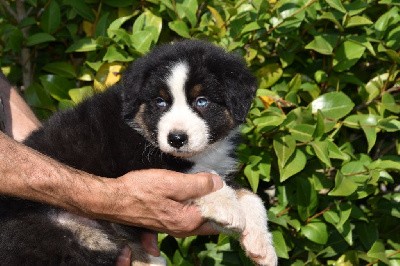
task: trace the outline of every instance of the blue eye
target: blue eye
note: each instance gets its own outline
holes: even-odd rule
[[[167,107],[168,103],[162,98],[161,97],[157,97],[155,100],[157,106],[161,108],[163,108]]]
[[[195,103],[196,107],[200,108],[204,108],[208,106],[209,102],[208,99],[202,96],[198,97],[195,101]]]

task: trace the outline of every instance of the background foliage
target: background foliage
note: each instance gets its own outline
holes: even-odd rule
[[[258,94],[243,130],[244,140],[239,150],[241,173],[237,180],[258,193],[266,202],[270,224],[281,265],[400,265],[400,195],[399,191],[400,151],[399,137],[400,89],[399,69],[400,61],[400,2],[396,0],[363,1],[273,0],[208,0],[84,0],[0,0],[0,61],[2,69],[13,83],[22,86],[24,96],[42,120],[58,109],[67,108],[114,83],[126,64],[149,51],[154,45],[182,38],[195,38],[206,39],[241,55],[259,79]],[[159,242],[171,265],[251,265],[241,252],[237,241],[224,235],[211,237],[193,237],[178,239],[162,235]]]

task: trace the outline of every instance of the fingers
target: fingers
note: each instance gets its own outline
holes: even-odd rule
[[[131,250],[127,245],[121,252],[121,253],[118,257],[116,262],[116,266],[130,266],[131,264]]]
[[[210,222],[205,222],[197,228],[192,231],[188,232],[172,233],[169,234],[172,235],[172,236],[181,238],[195,235],[212,235],[219,234],[219,232],[214,228]]]
[[[156,257],[160,256],[160,251],[158,247],[157,233],[148,231],[144,231],[143,233],[142,231],[140,238],[141,238],[141,242],[143,247],[147,253]]]
[[[180,201],[186,201],[192,199],[198,198],[205,195],[218,190],[223,187],[223,182],[221,178],[217,175],[209,173],[199,173],[197,174],[179,174],[178,173],[179,177],[175,179],[169,190],[167,190],[167,194],[166,196],[173,200]]]

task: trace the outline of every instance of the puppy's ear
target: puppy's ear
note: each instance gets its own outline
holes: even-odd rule
[[[254,98],[257,87],[257,82],[255,77],[246,69],[242,69],[239,71],[232,71],[226,72],[224,80],[225,86],[226,103],[237,124],[240,124],[244,122],[251,105]]]
[[[125,120],[131,120],[137,112],[139,108],[140,104],[140,91],[144,83],[145,78],[144,75],[145,72],[143,60],[139,59],[130,65],[124,72],[121,80],[119,85],[121,86],[122,105],[123,111],[123,116]]]

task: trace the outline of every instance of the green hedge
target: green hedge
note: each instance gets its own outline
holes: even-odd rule
[[[67,108],[118,80],[120,72],[126,64],[149,51],[154,45],[182,38],[206,39],[241,55],[259,79],[258,95],[243,128],[244,139],[239,151],[242,171],[237,180],[257,192],[266,202],[270,224],[281,265],[400,265],[400,146],[399,142],[400,84],[400,2],[396,0],[365,1],[271,0],[211,1],[195,0],[150,0],[146,1],[114,0],[16,0],[0,2],[1,67],[11,81],[24,87],[23,94],[40,118],[45,118],[58,109]],[[160,239],[161,246],[171,265],[251,265],[242,252],[237,241],[224,235],[211,237],[191,237],[178,240],[161,234]]]

